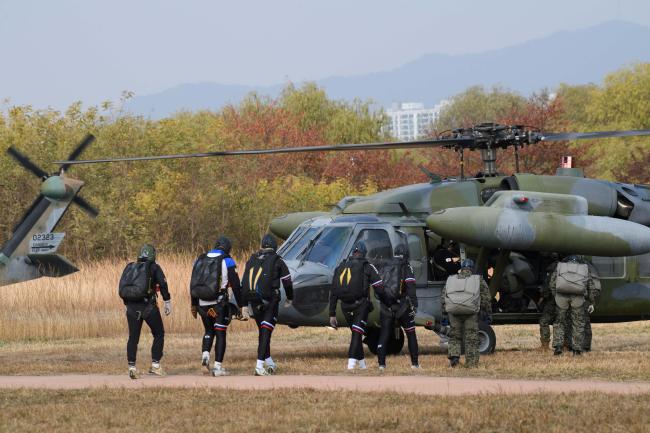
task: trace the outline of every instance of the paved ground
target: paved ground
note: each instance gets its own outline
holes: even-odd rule
[[[470,378],[416,376],[391,376],[379,377],[357,376],[337,376],[281,375],[270,377],[238,376],[219,377],[179,375],[160,378],[147,376],[137,380],[131,380],[125,375],[61,375],[57,376],[0,376],[0,388],[86,389],[107,387],[112,388],[170,387],[192,388],[213,387],[265,390],[283,388],[309,388],[323,390],[345,390],[414,393],[426,395],[450,395],[503,393],[520,394],[544,392],[601,392],[623,394],[650,393],[650,382],[613,382],[586,380],[551,380],[547,381]]]

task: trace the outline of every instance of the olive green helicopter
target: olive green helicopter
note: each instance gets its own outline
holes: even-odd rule
[[[622,322],[650,318],[650,186],[606,181],[586,178],[578,168],[559,168],[555,176],[519,173],[519,150],[527,146],[546,142],[650,135],[650,130],[609,131],[585,133],[545,133],[533,128],[486,123],[467,128],[454,130],[434,138],[414,141],[331,145],[250,150],[220,151],[204,153],[57,161],[65,166],[81,164],[288,153],[426,148],[437,147],[456,151],[459,156],[460,176],[445,179],[428,172],[429,182],[404,186],[365,196],[343,197],[330,211],[289,213],[271,220],[269,230],[284,241],[278,252],[289,266],[294,284],[294,303],[280,308],[279,323],[291,326],[328,326],[328,296],[334,268],[348,255],[357,240],[365,240],[369,260],[379,267],[390,257],[398,244],[406,245],[417,282],[418,308],[416,324],[437,333],[445,343],[447,329],[441,326],[441,291],[447,275],[433,259],[434,252],[452,240],[460,245],[459,256],[475,258],[477,271],[488,279],[493,297],[493,325],[534,323],[538,322],[540,306],[537,302],[549,268],[559,255],[581,254],[586,256],[601,278],[602,291],[592,322]],[[483,173],[468,178],[463,171],[465,151],[479,151],[483,162]],[[516,173],[508,176],[497,171],[497,150],[514,149]],[[491,353],[497,343],[491,324],[480,323],[481,353]],[[379,326],[377,307],[369,318],[366,342],[371,351],[376,351]],[[389,353],[401,352],[404,341],[402,330],[396,327],[389,345]]]

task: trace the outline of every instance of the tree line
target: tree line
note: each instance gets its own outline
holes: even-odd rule
[[[69,173],[87,182],[81,194],[100,209],[100,216],[93,220],[74,207],[65,217],[59,230],[69,233],[62,252],[76,260],[131,255],[143,241],[156,243],[162,251],[196,252],[210,246],[220,233],[227,233],[240,249],[254,249],[272,218],[287,212],[328,209],[346,195],[361,195],[411,183],[428,181],[418,165],[443,176],[456,175],[458,156],[453,151],[437,149],[412,150],[341,152],[266,156],[249,156],[76,166]],[[64,111],[7,105],[0,114],[0,144],[4,148],[14,145],[49,172],[58,170],[50,161],[63,159],[87,133],[93,133],[98,139],[84,154],[84,158],[145,155],[381,141],[392,139],[386,134],[387,116],[370,101],[343,101],[330,99],[324,90],[311,83],[299,87],[289,84],[276,99],[253,93],[236,105],[229,105],[217,111],[182,112],[158,121],[131,114],[121,108],[126,100],[86,108],[79,101]],[[525,96],[504,88],[472,87],[453,97],[432,126],[432,133],[489,121],[501,123],[530,125],[552,132],[650,128],[650,64],[635,64],[605,76],[603,83],[577,86],[562,84],[553,92],[545,90]],[[521,150],[520,171],[553,174],[562,155],[574,155],[587,176],[650,184],[647,169],[650,151],[647,137],[622,140],[615,139],[569,143],[544,143]],[[4,154],[0,159],[0,198],[4,210],[0,225],[0,236],[4,241],[38,192],[40,182]],[[510,152],[501,152],[499,165],[502,172],[514,173],[514,159]],[[482,169],[478,153],[466,152],[467,174]]]

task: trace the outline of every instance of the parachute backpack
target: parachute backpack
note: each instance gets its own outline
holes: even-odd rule
[[[120,279],[118,293],[121,298],[126,301],[140,301],[144,298],[151,295],[152,293],[150,289],[150,271],[151,263],[147,261],[143,262],[130,262],[125,268]]]
[[[556,291],[560,294],[573,295],[582,295],[586,294],[587,288],[587,284],[589,277],[589,271],[587,263],[561,262],[557,265]]]
[[[395,301],[403,295],[405,274],[404,270],[405,266],[403,259],[395,257],[395,258],[388,260],[383,266],[379,266],[379,270],[383,283],[383,291],[388,299]]]
[[[363,265],[365,260],[359,259],[346,259],[335,269],[332,284],[332,293],[345,302],[351,302],[366,296],[369,284],[365,275]]]
[[[466,278],[461,278],[457,275],[453,275],[448,277],[445,288],[445,308],[447,313],[460,315],[467,314],[474,314],[479,312],[480,308],[480,289],[481,283],[479,275],[472,275]]]
[[[222,277],[221,274],[223,256],[213,257],[209,257],[206,255],[201,255],[195,263],[192,272],[190,287],[190,293],[192,297],[201,299],[207,301],[213,301],[217,300],[221,286]]]
[[[242,286],[245,296],[248,301],[260,301],[269,300],[276,296],[280,283],[279,278],[274,278],[274,270],[279,256],[276,254],[262,254],[264,255],[253,254],[246,263],[243,277]]]

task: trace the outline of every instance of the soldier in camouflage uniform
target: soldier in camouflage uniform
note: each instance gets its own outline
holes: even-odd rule
[[[446,302],[447,284],[442,292],[442,300],[443,322],[448,321],[450,328],[450,337],[448,345],[448,357],[450,361],[450,366],[454,367],[459,364],[463,334],[465,338],[465,366],[470,368],[478,366],[479,358],[479,313],[469,314],[456,314],[448,313],[446,307]],[[479,276],[480,280],[480,319],[491,324],[491,307],[489,287],[483,278]],[[470,259],[466,259],[462,261],[460,271],[456,278],[465,279],[473,275],[474,262]]]
[[[584,347],[584,340],[587,316],[593,312],[596,292],[594,289],[594,278],[589,269],[583,294],[562,294],[557,292],[557,287],[558,271],[556,269],[551,276],[549,282],[549,286],[554,295],[556,306],[556,318],[553,328],[553,339],[554,355],[562,355],[562,349],[565,339],[565,326],[570,309],[571,315],[571,344],[574,355],[581,355]],[[573,255],[566,258],[563,262],[568,263],[585,263],[582,256]]]
[[[550,325],[554,322],[556,314],[556,308],[555,301],[553,298],[549,283],[550,277],[554,270],[557,263],[554,261],[547,269],[545,283],[542,288],[540,301],[538,303],[541,307],[541,312],[539,321],[540,331],[540,341],[542,350],[548,350],[551,339]]]
[[[592,332],[589,309],[589,302],[584,302],[584,316],[585,320],[584,335],[582,347],[583,352],[591,352]],[[588,263],[590,274],[593,280],[594,301],[597,302],[601,289],[601,284],[599,276],[593,264]],[[571,327],[572,325],[570,315],[567,315],[566,324],[564,331],[565,333],[565,347],[573,349],[573,344],[571,340]]]

